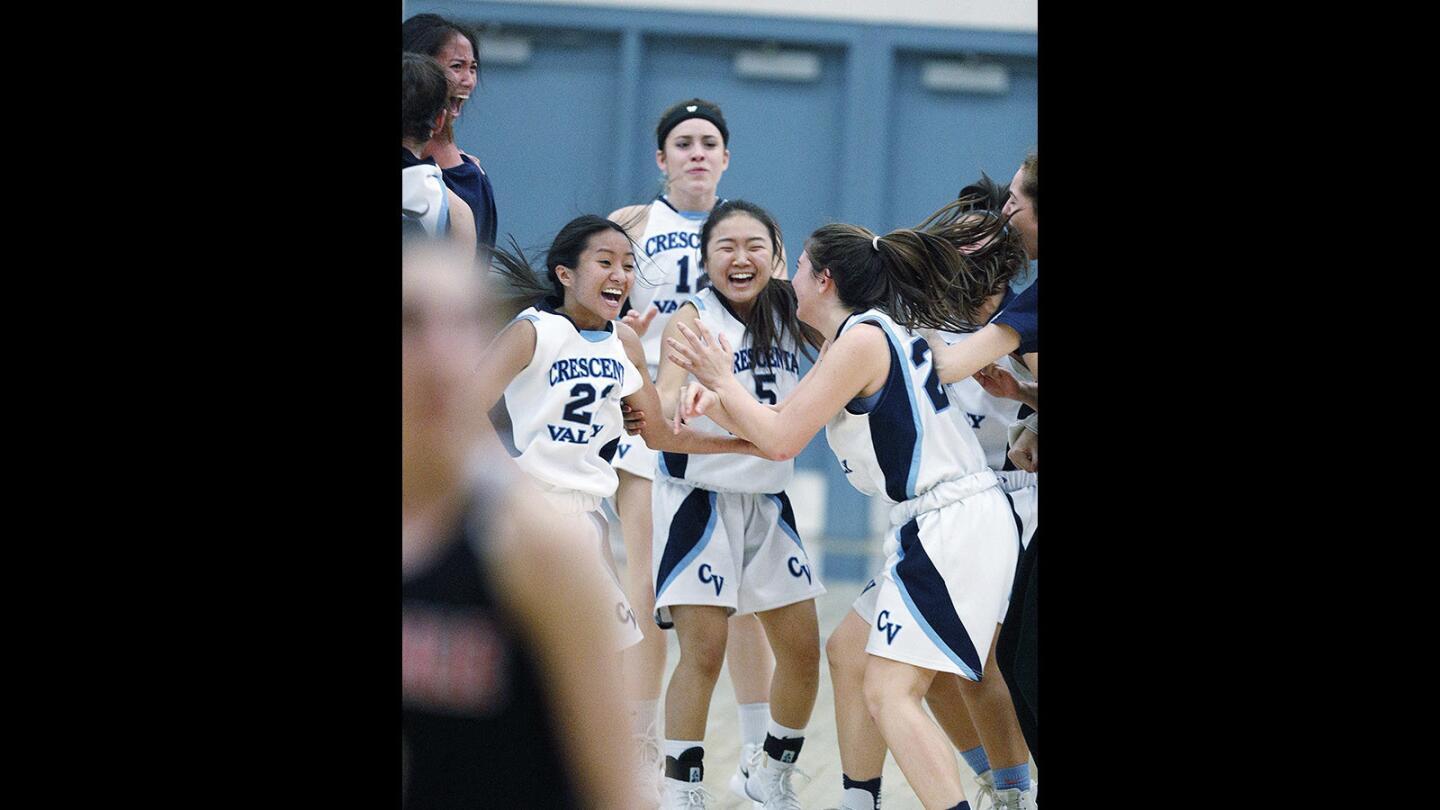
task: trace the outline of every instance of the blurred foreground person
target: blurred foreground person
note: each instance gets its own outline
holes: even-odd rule
[[[540,507],[540,495],[512,465],[497,462],[506,457],[475,398],[478,388],[473,363],[496,330],[487,317],[481,277],[471,270],[472,257],[441,244],[414,243],[407,248],[403,270],[402,385],[403,806],[410,809],[503,807],[631,809],[626,772],[606,767],[609,753],[627,744],[613,629],[603,618],[604,598],[591,571],[595,563],[573,539],[586,530],[577,517],[552,514]]]

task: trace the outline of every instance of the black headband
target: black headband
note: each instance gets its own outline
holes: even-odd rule
[[[722,143],[728,147],[728,130],[723,115],[718,107],[697,98],[677,105],[663,118],[657,128],[657,148],[663,151],[665,139],[670,131],[680,123],[691,118],[699,118],[709,121],[717,127],[722,137]]]

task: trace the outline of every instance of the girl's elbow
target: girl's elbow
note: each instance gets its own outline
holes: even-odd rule
[[[779,462],[791,460],[803,449],[803,446],[797,447],[793,446],[789,443],[783,441],[770,445],[759,448],[767,460]]]

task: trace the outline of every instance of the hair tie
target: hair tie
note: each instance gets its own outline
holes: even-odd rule
[[[877,253],[879,251],[878,242],[879,236],[877,235],[872,238],[872,246]]]

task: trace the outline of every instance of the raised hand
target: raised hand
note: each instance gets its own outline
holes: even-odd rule
[[[722,333],[716,340],[702,322],[696,321],[694,331],[683,324],[678,324],[678,328],[685,340],[681,342],[671,338],[666,340],[670,350],[669,356],[672,361],[692,374],[701,383],[708,388],[717,389],[728,379],[733,377],[733,350]]]
[[[643,313],[633,309],[622,317],[622,322],[631,327],[639,337],[643,337],[659,311],[657,305],[651,304]]]

